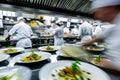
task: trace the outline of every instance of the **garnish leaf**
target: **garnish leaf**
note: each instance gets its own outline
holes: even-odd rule
[[[100,53],[97,58],[96,56],[96,60],[101,60],[102,58]]]

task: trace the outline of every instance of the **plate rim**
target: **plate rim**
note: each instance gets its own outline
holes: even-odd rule
[[[10,56],[11,55],[1,53],[0,55],[3,55],[7,57],[1,60],[0,61],[1,62],[8,59]]]
[[[60,46],[50,46],[50,47],[57,47],[57,49],[54,50],[45,50],[45,49],[40,49],[48,46],[41,46],[41,47],[38,47],[38,50],[41,50],[41,51],[56,51],[60,49]],[[59,48],[59,49],[58,49]]]
[[[23,47],[14,47],[11,49],[22,49],[20,51],[14,52],[4,53],[3,50],[8,49],[10,48],[4,48],[0,49],[0,51],[4,54],[15,54],[21,52],[25,50]]]
[[[21,61],[22,62],[16,61],[16,63],[19,63],[25,64],[30,63],[34,63],[46,60],[50,58],[51,57],[51,53],[47,52],[40,51],[35,51],[41,53],[42,52],[42,54],[48,54],[49,56],[49,57],[45,59],[39,60],[32,62],[23,62]],[[13,60],[17,60],[15,58],[17,58],[22,55],[26,54],[30,54],[32,52],[26,52],[21,54],[14,56],[16,57],[13,57]]]

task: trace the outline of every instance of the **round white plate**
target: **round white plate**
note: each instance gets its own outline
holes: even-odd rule
[[[0,54],[0,62],[5,60],[9,58],[10,56],[11,55],[4,54]]]
[[[25,52],[27,53],[20,54],[14,57],[13,60],[19,63],[35,63],[33,62],[23,62],[22,59],[27,56],[28,56],[33,52]],[[34,53],[40,56],[41,56],[43,57],[39,60],[35,61],[36,62],[42,61],[51,57],[51,54],[47,52],[43,52],[37,51]]]
[[[56,69],[57,70],[58,70],[66,66],[70,66],[73,62],[74,61],[61,60],[63,61],[59,61],[54,63],[49,63],[43,67],[41,69],[39,72],[39,79],[42,80],[58,80],[56,78],[52,76],[52,74],[56,74],[57,75]],[[111,80],[109,76],[102,70],[97,67],[90,64],[83,62],[79,62],[81,63],[80,67],[81,69],[91,73],[92,78],[90,79],[93,80],[102,80],[100,79],[105,80]]]
[[[45,49],[49,46],[43,46],[38,48],[38,49],[42,51],[56,51],[60,49],[62,48],[59,46],[50,46],[51,47],[55,50],[47,50]]]
[[[3,53],[8,54],[12,54],[24,51],[25,49],[21,47],[14,47],[11,49],[16,49],[18,51],[16,52],[5,53],[4,50],[10,49],[8,48],[0,49],[0,52]]]
[[[4,76],[10,75],[15,73],[17,74],[13,77],[17,77],[22,79],[20,80],[30,80],[32,72],[29,68],[21,66],[16,66],[12,67],[0,67],[0,77],[1,75]],[[13,80],[17,80],[15,79],[10,79]]]

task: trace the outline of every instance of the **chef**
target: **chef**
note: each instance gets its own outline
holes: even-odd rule
[[[93,37],[97,37],[96,36],[101,34],[102,33],[102,29],[100,28],[101,27],[96,24],[98,23],[94,23],[93,26],[94,29],[93,33]]]
[[[7,36],[6,40],[10,40],[10,37],[15,34],[17,37],[18,41],[16,45],[16,47],[22,47],[27,48],[28,47],[32,47],[32,43],[30,39],[32,34],[33,34],[31,27],[24,22],[24,18],[22,17],[18,17],[17,20],[17,24],[14,25],[10,31],[9,30],[8,37]]]
[[[59,46],[63,45],[64,41],[63,39],[64,35],[63,29],[60,24],[61,23],[56,23],[54,24],[55,30],[52,32],[53,33],[48,36],[54,36],[54,46]]]
[[[64,34],[70,33],[70,31],[68,27],[64,27],[63,32],[64,30]]]
[[[77,36],[79,31],[78,30],[77,26],[75,25],[73,29],[71,30],[71,34],[73,34],[73,35]]]
[[[81,42],[91,40],[92,38],[93,32],[93,28],[91,24],[87,22],[89,21],[85,20],[79,27],[79,33],[78,34],[81,39]]]
[[[114,24],[116,25],[101,35],[97,36],[97,37],[92,39],[91,41],[85,42],[84,41],[83,45],[89,45],[96,41],[102,41],[100,40],[104,41],[103,40],[108,43],[108,46],[105,52],[105,54],[108,56],[106,57],[110,60],[104,59],[103,59],[101,63],[102,63],[101,66],[111,69],[117,70],[120,71],[120,35],[119,37],[120,31],[120,0],[96,0],[97,1],[93,1],[92,5],[92,9],[91,9],[93,14],[95,18],[100,20],[104,22],[109,22]]]

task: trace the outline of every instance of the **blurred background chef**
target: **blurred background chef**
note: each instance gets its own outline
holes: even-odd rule
[[[102,33],[102,29],[100,28],[101,27],[96,24],[98,23],[94,23],[93,26],[94,30],[93,28],[93,38],[96,37],[96,36],[101,34]]]
[[[72,30],[71,29],[71,34],[75,36],[79,36],[78,35],[79,32],[77,27],[76,24]]]
[[[78,34],[81,39],[81,42],[91,40],[92,38],[93,32],[93,28],[91,24],[86,20],[80,25],[79,26],[79,34]]]
[[[65,35],[66,34],[70,33],[70,31],[68,27],[64,27],[63,29]]]
[[[23,47],[27,48],[28,47],[32,47],[32,43],[30,39],[32,34],[33,34],[31,27],[24,22],[24,18],[22,17],[18,17],[17,20],[18,23],[14,25],[10,31],[9,30],[8,37],[7,36],[6,40],[10,40],[10,37],[15,34],[17,37],[18,41],[16,45],[16,47]]]
[[[115,24],[115,27],[110,28],[110,29],[101,35],[98,36],[94,38],[90,41],[82,43],[84,44],[82,45],[89,45],[96,41],[101,41],[103,40],[108,43],[108,46],[105,52],[106,56],[107,54],[108,59],[103,59],[101,63],[102,63],[101,66],[111,69],[117,70],[120,71],[120,35],[119,37],[120,31],[120,0],[104,0],[106,1],[100,0],[95,0],[97,1],[93,1],[92,6],[92,12],[95,18],[100,20],[104,22],[109,22]]]
[[[63,39],[64,35],[63,28],[62,28],[60,23],[56,23],[54,24],[55,30],[52,32],[53,33],[48,36],[54,36],[54,46],[60,46],[64,44],[64,40]]]

